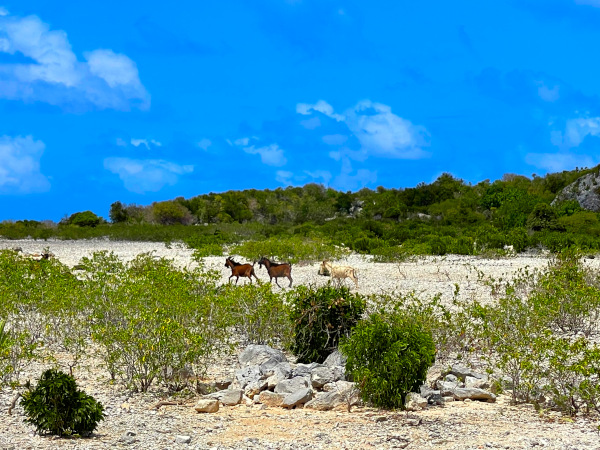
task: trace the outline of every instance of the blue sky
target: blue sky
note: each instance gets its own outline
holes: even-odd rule
[[[381,186],[399,188],[435,180],[444,171],[471,182],[500,178],[504,173],[539,174],[600,164],[600,49],[600,0],[409,1],[275,0],[201,2],[99,1],[0,0],[0,219],[57,219],[88,208],[105,218],[113,201],[141,204],[232,189],[272,188],[318,182],[342,191]]]

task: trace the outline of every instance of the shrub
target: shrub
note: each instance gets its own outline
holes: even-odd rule
[[[49,369],[43,373],[36,388],[24,393],[21,402],[27,417],[26,422],[36,426],[36,431],[40,433],[45,432],[56,435],[88,435],[96,429],[98,422],[104,419],[104,408],[101,403],[77,388],[76,383],[73,377],[55,369]]]
[[[95,227],[101,223],[103,220],[91,211],[83,211],[85,212],[80,212],[72,214],[68,219],[67,224],[74,225],[84,227]]]
[[[272,291],[270,283],[256,284],[237,285],[227,284],[223,286],[218,298],[219,306],[225,309],[222,313],[236,330],[245,345],[250,344],[265,344],[269,345],[280,344],[286,345],[289,341],[291,332],[288,317],[288,309],[282,295]]]
[[[291,350],[300,363],[323,362],[330,353],[337,348],[340,338],[348,335],[359,320],[365,308],[365,300],[358,294],[352,294],[347,287],[336,288],[329,284],[316,290],[310,287],[301,286],[292,293],[290,316],[293,328],[293,334]]]
[[[362,399],[380,407],[404,409],[405,396],[410,392],[417,390],[426,379],[427,370],[435,361],[435,347],[431,332],[426,330],[420,322],[398,313],[386,314],[376,313],[357,324],[349,338],[342,339],[340,349],[347,357],[346,369],[353,379],[360,387]]]

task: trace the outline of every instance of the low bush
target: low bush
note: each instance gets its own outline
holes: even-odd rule
[[[406,395],[412,391],[416,391],[425,382],[428,368],[433,365],[435,358],[435,346],[431,333],[413,318],[397,313],[387,314],[375,313],[357,324],[349,338],[343,338],[340,343],[340,349],[347,357],[346,369],[354,381],[358,383],[363,400],[379,407],[404,409]]]
[[[84,436],[93,432],[97,427],[99,422],[104,419],[104,408],[102,404],[84,392],[78,389],[74,377],[53,369],[49,369],[42,374],[35,389],[24,392],[21,402],[27,417],[25,421],[35,426],[38,433],[47,433],[60,436],[67,435],[75,435]]]
[[[351,293],[347,287],[334,287],[330,284],[317,289],[310,287],[301,286],[290,294],[290,317],[293,329],[293,335],[290,349],[300,363],[323,362],[331,352],[337,348],[339,341],[342,337],[349,336],[352,329],[359,320],[365,309],[365,299],[357,293]]]

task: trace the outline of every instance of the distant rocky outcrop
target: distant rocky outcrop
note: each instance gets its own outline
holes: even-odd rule
[[[564,188],[556,197],[552,203],[552,207],[564,201],[575,200],[579,202],[580,206],[584,209],[596,212],[600,212],[600,171],[595,171],[579,178],[575,181]]]

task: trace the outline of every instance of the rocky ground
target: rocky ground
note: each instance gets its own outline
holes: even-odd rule
[[[102,372],[97,370],[97,362],[91,354],[75,374],[79,385],[106,406],[106,417],[92,438],[84,439],[57,439],[35,435],[33,428],[23,423],[22,409],[18,405],[10,416],[8,409],[14,394],[9,390],[0,390],[0,449],[101,448],[109,447],[139,449],[191,448],[198,449],[268,448],[279,449],[314,448],[410,448],[470,449],[475,448],[528,448],[577,449],[600,448],[600,437],[595,421],[579,418],[572,420],[550,412],[538,413],[529,405],[511,406],[507,396],[500,395],[495,403],[472,401],[455,401],[416,412],[383,411],[364,407],[353,407],[352,410],[322,411],[303,409],[288,410],[259,404],[222,406],[217,413],[199,414],[194,410],[195,398],[181,405],[154,406],[163,398],[160,390],[145,394],[132,394],[118,385],[111,386]],[[492,300],[488,289],[477,281],[477,271],[494,278],[511,278],[518,269],[543,267],[548,261],[545,257],[531,255],[497,259],[451,256],[422,258],[398,264],[373,263],[367,258],[352,256],[343,262],[357,268],[360,293],[403,292],[413,291],[425,296],[440,294],[449,301],[457,283],[460,288],[459,298],[475,297]],[[171,258],[181,266],[192,264],[191,251],[175,244],[168,248],[163,244],[97,241],[0,241],[0,248],[21,247],[24,252],[39,253],[46,247],[67,265],[74,266],[83,257],[102,249],[112,250],[124,259],[130,259],[139,253],[153,251],[156,255]],[[328,278],[317,275],[318,264],[293,266],[294,284],[325,284]],[[235,358],[229,358],[211,372],[212,377],[231,377],[237,368]],[[224,266],[224,257],[206,259],[206,265],[221,271],[225,283],[230,273]],[[39,376],[42,366],[32,367],[28,376],[33,379]],[[586,263],[597,270],[600,259],[588,259]],[[259,278],[268,281],[265,269],[256,271]],[[440,368],[431,371],[431,377],[435,377]]]

